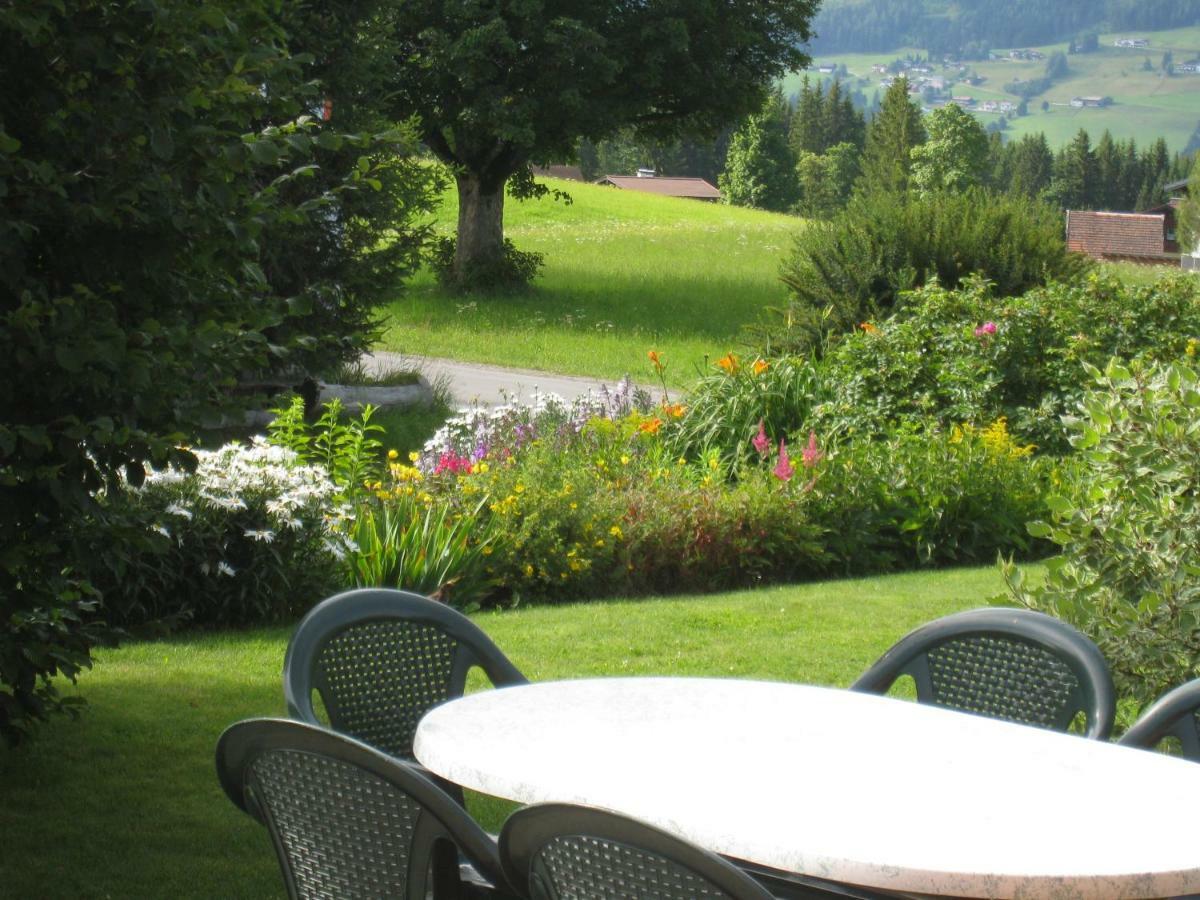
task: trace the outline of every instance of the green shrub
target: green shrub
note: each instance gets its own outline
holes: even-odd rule
[[[451,236],[441,236],[433,240],[429,254],[429,264],[442,287],[455,292],[467,292],[479,290],[506,292],[518,291],[528,287],[544,265],[544,255],[534,251],[520,251],[508,238],[504,239],[504,252],[496,261],[486,264],[478,264],[465,273],[456,273],[454,266],[456,239]]]
[[[977,274],[993,283],[998,296],[1014,296],[1052,280],[1064,280],[1085,270],[1091,263],[1079,255],[1066,252],[1060,214],[1049,206],[1023,198],[972,190],[959,193],[904,194],[860,193],[833,221],[812,223],[798,235],[792,255],[782,265],[781,278],[790,291],[789,305],[754,328],[757,341],[767,354],[776,355],[814,347],[820,350],[826,337],[850,330],[859,323],[886,314],[902,303],[902,293],[937,280],[945,288],[955,288],[967,275]]]
[[[1200,334],[1200,283],[1186,275],[1164,278],[1152,285],[1131,287],[1114,278],[1091,275],[1075,282],[1035,289],[1018,298],[1002,298],[976,278],[954,291],[933,285],[912,293],[892,317],[861,326],[830,349],[820,363],[820,381],[834,387],[814,410],[813,427],[826,434],[885,434],[900,425],[934,419],[948,428],[958,422],[985,423],[1005,416],[1013,432],[1046,452],[1063,453],[1068,447],[1060,417],[1074,409],[1086,384],[1085,364],[1101,364],[1111,356],[1176,359]]]
[[[1142,707],[1168,689],[1200,675],[1200,382],[1191,364],[1129,366],[1113,361],[1102,371],[1089,367],[1093,385],[1084,398],[1080,417],[1071,421],[1071,442],[1080,454],[1082,472],[1048,500],[1049,518],[1029,523],[1030,533],[1058,544],[1062,556],[1051,562],[1044,586],[1029,587],[1010,563],[1005,569],[1010,592],[998,601],[1016,601],[1067,620],[1096,641],[1110,664],[1120,695]]]
[[[849,574],[876,570],[934,565],[974,563],[994,558],[997,552],[1038,553],[1043,547],[1026,533],[1024,523],[1042,511],[1042,499],[1056,473],[1052,461],[1031,457],[1030,448],[1014,442],[1001,419],[982,429],[969,426],[941,429],[934,425],[900,430],[884,439],[856,439],[833,445],[816,471],[810,516],[825,529],[825,542],[838,571]]]
[[[289,406],[273,410],[275,417],[267,427],[270,443],[291,451],[301,463],[321,467],[339,488],[342,499],[353,500],[370,495],[373,485],[383,477],[385,463],[382,443],[377,436],[384,432],[383,427],[372,423],[375,408],[368,404],[358,418],[346,418],[340,399],[325,404],[321,415],[312,423],[306,421],[303,398],[294,397]]]

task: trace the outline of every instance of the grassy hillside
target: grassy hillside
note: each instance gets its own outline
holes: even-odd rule
[[[1030,115],[1010,120],[1009,136],[1017,137],[1026,133],[1044,132],[1053,148],[1065,143],[1082,127],[1096,138],[1107,128],[1118,138],[1136,138],[1141,145],[1163,136],[1173,152],[1182,150],[1200,119],[1200,75],[1184,74],[1164,78],[1159,67],[1164,52],[1170,49],[1177,64],[1200,56],[1200,26],[1156,32],[1124,32],[1101,35],[1099,52],[1069,56],[1071,75],[1029,102]],[[1002,88],[1015,78],[1030,79],[1043,75],[1044,61],[996,61],[971,63],[987,81],[976,88],[961,84],[954,93],[974,96],[978,102],[990,99],[1017,100]],[[815,60],[813,64],[842,63],[852,72],[851,86],[862,89],[869,98],[878,87],[879,76],[871,74],[871,66],[916,51],[909,47],[883,53],[843,54]],[[1073,109],[1067,105],[1073,96],[1110,95],[1115,103],[1106,109]],[[1113,47],[1116,37],[1145,38],[1151,42],[1148,51]],[[785,93],[797,92],[801,75],[792,75],[785,83]],[[1066,43],[1037,47],[1045,53],[1066,49]],[[976,113],[985,123],[999,117],[994,114]],[[1142,71],[1145,59],[1149,59],[1154,71]],[[1051,104],[1049,111],[1040,110],[1043,99]]]
[[[641,380],[652,380],[646,351],[657,348],[668,361],[668,379],[677,386],[686,383],[698,368],[738,346],[740,326],[755,319],[764,306],[778,304],[785,295],[776,273],[803,221],[796,218],[689,200],[658,197],[613,188],[550,180],[551,184],[569,192],[574,202],[568,205],[548,199],[506,203],[506,233],[520,249],[545,253],[545,268],[531,293],[521,296],[447,296],[428,273],[421,275],[392,306],[383,346],[397,351],[511,365],[616,379],[627,373]],[[438,229],[452,234],[458,210],[453,189],[447,195],[437,221]]]

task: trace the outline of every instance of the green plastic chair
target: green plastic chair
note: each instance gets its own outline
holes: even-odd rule
[[[285,655],[283,681],[288,713],[294,719],[323,726],[314,706],[314,691],[321,698],[331,729],[361,740],[393,756],[413,761],[413,740],[420,718],[431,708],[463,694],[468,671],[478,665],[496,687],[529,683],[482,630],[454,609],[414,593],[387,589],[356,589],[330,597],[313,608],[298,625]]]
[[[1118,741],[1120,745],[1152,750],[1167,737],[1175,737],[1180,741],[1183,758],[1200,762],[1200,679],[1194,679],[1164,694],[1143,713],[1136,722]]]
[[[925,624],[900,640],[850,686],[852,690],[883,694],[904,674],[914,678],[918,702],[1028,725],[1066,732],[1080,711],[1086,716],[1085,737],[1104,740],[1111,734],[1115,713],[1115,691],[1107,665],[1096,645],[1071,626],[1055,618],[1029,610],[990,608],[957,613]]]
[[[594,808],[564,804],[542,804],[518,810],[505,822],[500,837],[500,857],[506,879],[522,896],[538,900],[771,900],[772,895],[733,865],[717,855],[641,821]]]
[[[222,733],[216,751],[217,772],[222,788],[234,804],[268,828],[289,897],[349,900],[389,897],[413,900],[478,897],[509,898],[514,896],[504,877],[495,843],[454,800],[409,765],[350,738],[293,720],[261,719],[239,722]],[[460,865],[460,852],[470,865]]]

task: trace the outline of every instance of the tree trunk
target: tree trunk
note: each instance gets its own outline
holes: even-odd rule
[[[461,285],[469,285],[479,273],[499,262],[503,257],[503,211],[505,184],[502,180],[497,187],[486,183],[475,173],[465,172],[456,176],[459,204],[456,247],[453,269],[455,280]]]

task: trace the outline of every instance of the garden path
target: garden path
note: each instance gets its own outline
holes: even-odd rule
[[[441,358],[416,356],[385,351],[377,351],[363,356],[363,363],[368,372],[379,373],[401,369],[418,371],[433,384],[445,380],[456,405],[468,405],[476,401],[484,405],[498,404],[515,395],[528,400],[535,392],[556,393],[569,400],[592,391],[598,391],[606,382],[595,378],[561,375],[535,370],[462,362]],[[641,385],[655,398],[661,397],[662,386]]]

